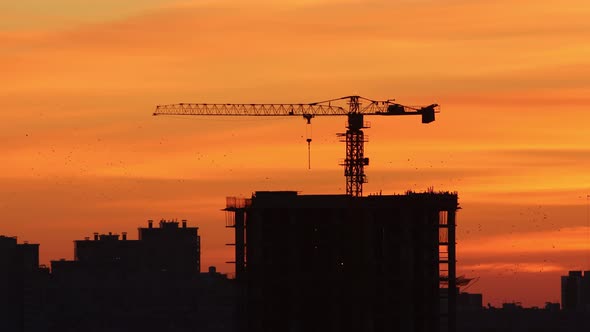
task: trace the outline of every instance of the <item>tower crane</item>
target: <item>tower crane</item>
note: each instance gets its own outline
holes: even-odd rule
[[[364,135],[363,129],[369,128],[369,124],[364,121],[364,116],[372,115],[387,116],[418,115],[422,116],[422,123],[426,124],[434,121],[439,108],[439,104],[433,104],[426,106],[407,106],[396,103],[391,99],[383,101],[374,100],[354,95],[317,102],[304,104],[228,104],[186,103],[158,105],[153,115],[224,116],[296,116],[303,117],[310,124],[312,118],[319,116],[347,116],[348,120],[346,132],[337,134],[346,145],[346,157],[342,163],[346,179],[346,194],[356,197],[362,196],[363,184],[367,182],[364,167],[369,165],[369,159],[364,156],[364,144],[367,140]],[[346,101],[349,108],[331,104]],[[308,146],[311,141],[308,137]]]

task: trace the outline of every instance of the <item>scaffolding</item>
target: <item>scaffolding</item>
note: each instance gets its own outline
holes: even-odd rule
[[[235,229],[234,233],[235,235],[233,243],[227,243],[226,246],[235,246],[235,261],[227,261],[228,264],[235,264],[235,279],[240,280],[244,273],[246,268],[246,222],[246,209],[250,207],[252,201],[250,198],[230,197],[226,197],[226,208],[223,210],[226,211],[226,228],[233,228]]]
[[[439,256],[439,287],[441,327],[441,332],[452,332],[456,330],[456,307],[457,287],[456,264],[456,240],[455,235],[456,223],[455,219],[456,215],[456,211],[439,211],[439,236],[438,240]]]

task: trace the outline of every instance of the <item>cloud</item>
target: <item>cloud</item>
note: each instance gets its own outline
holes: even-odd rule
[[[163,0],[129,0],[124,2],[113,0],[92,1],[84,0],[54,0],[50,2],[43,0],[21,0],[21,1],[9,3],[0,3],[0,12],[7,13],[5,17],[1,15],[0,28],[15,31],[36,29],[62,29],[67,28],[73,25],[85,24],[102,21],[119,19],[166,5],[171,5],[175,1]]]
[[[497,262],[495,263],[490,263],[467,265],[462,264],[460,267],[462,271],[472,271],[478,273],[486,272],[489,273],[501,272],[508,273],[529,273],[552,272],[562,272],[567,269],[565,266],[553,263],[535,263],[517,262],[507,263]]]
[[[191,7],[159,9],[129,17],[55,31],[40,32],[34,40],[6,35],[4,41],[9,49],[33,48],[36,52],[27,54],[23,60],[29,67],[43,61],[61,73],[63,83],[74,73],[86,73],[94,76],[89,87],[104,87],[103,82],[118,83],[134,86],[130,81],[108,79],[109,68],[121,73],[147,74],[146,79],[133,82],[144,86],[156,78],[159,85],[165,82],[166,73],[186,83],[193,83],[191,77],[207,77],[208,84],[220,84],[219,78],[231,78],[233,84],[243,83],[239,73],[248,73],[252,77],[265,77],[260,73],[279,70],[283,77],[321,79],[325,75],[313,74],[321,69],[327,76],[358,79],[370,78],[372,82],[383,80],[390,83],[394,77],[404,82],[399,87],[408,86],[414,89],[437,88],[504,90],[537,85],[550,70],[552,76],[562,73],[559,66],[566,64],[571,67],[569,80],[553,80],[561,86],[573,82],[571,76],[584,69],[587,57],[580,56],[581,44],[573,43],[565,48],[546,48],[547,45],[532,45],[526,49],[520,49],[520,44],[531,36],[518,37],[519,26],[523,24],[540,25],[528,17],[546,14],[541,10],[532,11],[528,6],[512,5],[514,12],[524,14],[524,18],[509,16],[504,25],[498,25],[495,15],[507,14],[504,9],[484,3],[467,4],[459,2],[450,5],[432,4],[428,9],[421,4],[376,2],[364,3],[331,3],[303,7],[286,5],[282,8],[263,4],[240,5],[236,2],[229,5],[199,4]],[[493,46],[479,41],[487,29],[505,29],[515,34],[516,41]],[[369,59],[347,51],[352,41],[371,55]],[[553,30],[557,24],[575,21],[571,16],[561,22],[554,17],[549,21],[542,21],[542,25]],[[476,35],[470,42],[448,40],[467,33]],[[516,50],[527,61],[516,61],[513,55]],[[551,52],[542,57],[533,55],[541,51]],[[552,38],[540,30],[537,37]],[[198,65],[207,62],[208,69]],[[58,59],[69,59],[65,64]],[[24,67],[16,67],[22,73]],[[52,84],[40,85],[47,88]],[[35,85],[44,83],[37,80]]]
[[[527,253],[537,253],[541,252],[545,253],[558,252],[562,253],[567,252],[590,251],[590,226],[585,227],[570,227],[553,230],[533,232],[523,232],[487,237],[483,242],[481,238],[473,241],[464,239],[460,246],[462,251],[467,255],[475,255],[492,253],[496,255]]]

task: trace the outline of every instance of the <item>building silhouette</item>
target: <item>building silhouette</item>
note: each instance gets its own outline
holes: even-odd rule
[[[497,308],[489,305],[478,310],[458,310],[458,317],[457,332],[530,332],[573,332],[586,331],[590,330],[590,317],[582,313],[576,313],[560,310],[558,303],[547,302],[544,307],[540,308],[536,307],[528,308],[522,306],[520,302],[512,302],[508,303],[503,303],[501,307]]]
[[[236,265],[237,279],[233,280],[209,267],[207,272],[200,273],[200,238],[197,227],[188,227],[186,222],[162,220],[156,228],[151,221],[138,231],[138,239],[129,239],[126,234],[99,234],[74,242],[74,260],[52,260],[52,270],[39,265],[39,244],[18,243],[16,237],[0,236],[0,332],[44,331],[213,331],[456,331],[460,332],[525,331],[590,331],[590,317],[587,310],[589,271],[572,271],[562,278],[562,311],[558,303],[547,303],[544,308],[524,308],[517,302],[503,304],[501,308],[482,307],[482,295],[459,292],[458,286],[465,285],[466,278],[455,276],[454,230],[458,196],[454,193],[408,193],[401,195],[356,198],[342,195],[299,195],[295,192],[256,192],[251,199],[227,199],[227,226],[235,229]]]
[[[248,200],[228,199],[227,210],[233,213],[226,226],[235,228],[236,264],[237,279],[244,287],[241,322],[243,331],[439,331],[441,321],[443,330],[454,330],[454,312],[456,295],[455,274],[455,214],[458,207],[457,193],[408,193],[404,195],[353,197],[345,195],[299,195],[295,192],[257,192]],[[453,291],[441,290],[442,284]]]
[[[231,281],[211,267],[208,273],[200,274],[200,238],[197,227],[189,227],[184,219],[181,224],[175,221],[161,220],[157,228],[150,219],[146,228],[139,228],[137,240],[128,239],[126,234],[101,234],[95,233],[93,237],[74,241],[74,261],[62,260],[52,261],[51,301],[49,307],[50,331],[185,331],[194,330],[211,331],[232,331],[235,302],[235,288]]]
[[[461,292],[457,294],[457,311],[460,313],[465,313],[481,311],[483,307],[483,295],[479,293],[473,293]]]
[[[174,273],[180,276],[189,276],[200,272],[200,238],[197,227],[187,227],[187,221],[183,220],[180,228],[178,222],[172,221],[168,222],[164,221],[160,221],[159,228],[153,228],[153,221],[148,221],[148,228],[139,228],[139,241],[143,243],[147,252],[148,262],[150,269],[159,269],[168,273]]]
[[[569,271],[568,276],[561,276],[561,298],[562,308],[567,311],[574,312],[585,312],[590,313],[590,271]]]
[[[0,236],[0,331],[31,331],[44,330],[44,320],[39,313],[45,293],[45,287],[48,281],[48,269],[39,266],[39,244],[17,243],[17,237]]]
[[[561,276],[562,306],[558,303],[546,302],[544,307],[523,307],[520,302],[505,302],[499,309],[488,304],[486,308],[481,306],[482,294],[474,294],[460,293],[457,299],[458,305],[457,332],[494,332],[498,331],[507,332],[535,331],[546,332],[574,332],[590,330],[590,319],[585,302],[587,298],[589,272],[575,271],[569,271],[568,276]]]
[[[138,240],[128,240],[126,232],[120,235],[111,233],[105,234],[95,233],[93,237],[74,241],[74,255],[76,263],[72,265],[90,269],[107,270],[111,268],[129,273],[154,273],[173,274],[177,277],[191,278],[200,273],[200,238],[197,227],[187,227],[187,220],[181,222],[161,220],[158,227],[153,227],[153,221],[149,219],[147,228],[138,228]],[[73,264],[68,262],[56,261],[52,263],[52,270],[60,274],[60,268]]]

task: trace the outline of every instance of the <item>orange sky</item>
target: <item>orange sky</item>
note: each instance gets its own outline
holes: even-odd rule
[[[367,118],[372,122],[365,154],[371,159],[365,192],[401,193],[408,189],[458,190],[462,209],[459,213],[458,244],[459,273],[481,278],[468,291],[484,292],[484,302],[520,301],[529,306],[559,300],[559,276],[571,269],[590,269],[588,209],[590,152],[588,131],[590,98],[590,2],[573,0],[560,7],[553,1],[506,1],[425,0],[383,1],[196,1],[130,0],[124,1],[30,0],[0,4],[1,141],[2,171],[0,175],[0,233],[41,244],[42,260],[73,257],[73,241],[97,232],[134,232],[149,219],[182,218],[201,228],[203,248],[203,267],[213,264],[228,272],[230,230],[223,228],[225,196],[249,196],[254,190],[298,190],[304,194],[344,192],[344,176],[338,164],[345,150],[334,134],[343,131],[345,118],[313,119],[312,170],[308,170],[304,120],[292,119],[240,119],[151,117],[156,104],[187,102],[266,102],[301,103],[357,94],[376,99],[393,98],[406,105],[440,103],[442,112],[434,123],[422,126],[418,118]]]

